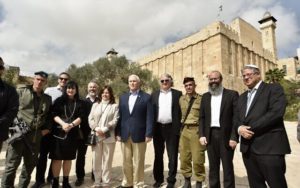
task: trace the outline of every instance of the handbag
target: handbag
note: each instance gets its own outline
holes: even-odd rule
[[[92,130],[90,134],[88,136],[85,143],[86,145],[95,146],[97,142],[97,135],[96,135],[94,130]]]
[[[104,139],[100,139],[99,138],[96,134],[95,129],[92,129],[90,133],[87,138],[85,145],[86,143],[86,145],[95,146],[97,143],[98,142]],[[107,104],[102,112],[98,122],[99,122],[103,113],[106,109],[108,105],[109,104]],[[109,135],[106,134],[104,140],[105,139],[107,135],[108,138],[110,135],[108,131],[108,133]]]

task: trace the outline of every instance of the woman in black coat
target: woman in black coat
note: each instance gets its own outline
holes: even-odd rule
[[[78,86],[76,82],[71,81],[66,84],[62,96],[56,99],[53,106],[52,113],[54,121],[53,132],[54,139],[53,148],[49,156],[52,160],[52,164],[53,178],[52,188],[59,188],[59,175],[62,166],[63,172],[63,188],[70,188],[69,180],[69,175],[71,168],[72,161],[76,158],[77,141],[80,137],[79,130],[79,126],[82,120],[84,113],[83,103],[79,98]]]

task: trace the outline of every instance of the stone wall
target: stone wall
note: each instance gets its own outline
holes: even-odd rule
[[[245,64],[254,64],[260,67],[262,73],[268,70],[275,67],[272,54],[268,51],[262,48],[262,42],[258,40],[260,33],[252,26],[240,18],[232,22],[234,23],[234,28],[221,22],[215,22],[202,29],[198,32],[154,52],[149,55],[142,58],[136,61],[143,67],[151,70],[156,77],[158,77],[164,73],[168,73],[172,75],[174,80],[174,87],[180,90],[184,91],[182,81],[185,76],[194,76],[197,84],[197,92],[202,93],[206,92],[208,82],[206,77],[207,73],[213,70],[218,70],[222,73],[224,78],[223,83],[225,87],[237,90],[241,92],[245,90],[241,77],[241,73],[240,71]],[[248,35],[252,36],[247,39]],[[238,33],[243,31],[243,34]]]

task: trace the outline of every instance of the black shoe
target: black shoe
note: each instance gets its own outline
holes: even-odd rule
[[[77,179],[75,183],[75,186],[81,186],[83,184],[84,180],[82,179]]]
[[[30,187],[33,188],[40,188],[46,183],[42,182],[36,182]]]
[[[126,187],[121,185],[116,188],[133,188],[133,186]]]
[[[72,188],[70,184],[68,183],[70,182],[63,182],[63,184],[62,188]]]
[[[166,188],[174,188],[174,184],[170,183],[168,183]]]
[[[47,183],[52,184],[53,178],[54,177],[47,177]]]
[[[153,185],[154,188],[158,188],[164,183],[162,182],[155,182]]]
[[[202,182],[198,182],[197,180],[196,184],[196,188],[202,188]]]
[[[59,188],[59,177],[55,177],[57,178],[53,178],[52,185],[51,183],[52,186],[50,187],[55,188]]]
[[[95,183],[95,179],[93,171],[91,174],[91,178]]]
[[[185,176],[185,182],[183,188],[191,188],[191,178],[190,177],[186,178]]]
[[[69,176],[64,176],[63,179],[63,186],[61,187],[66,188],[72,188],[70,184],[69,183]]]

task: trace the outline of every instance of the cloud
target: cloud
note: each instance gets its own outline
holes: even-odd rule
[[[258,21],[267,9],[278,19],[277,26],[277,41],[279,53],[284,55],[295,52],[295,45],[299,44],[299,25],[297,21],[297,8],[287,7],[282,0],[246,0],[242,1],[230,0],[209,1],[201,0],[166,0],[162,1],[152,0],[139,1],[135,0],[91,0],[87,1],[71,0],[62,1],[58,0],[49,1],[27,0],[20,1],[16,0],[0,1],[0,54],[8,64],[22,67],[21,72],[25,74],[31,74],[35,71],[44,70],[57,73],[63,71],[71,64],[83,65],[84,63],[91,62],[105,55],[108,50],[113,47],[121,54],[125,54],[130,59],[134,60],[164,46],[168,43],[173,42],[200,30],[208,24],[219,19],[223,20],[228,23],[235,17],[240,16],[258,28]],[[223,5],[221,16],[217,18],[220,5]]]

